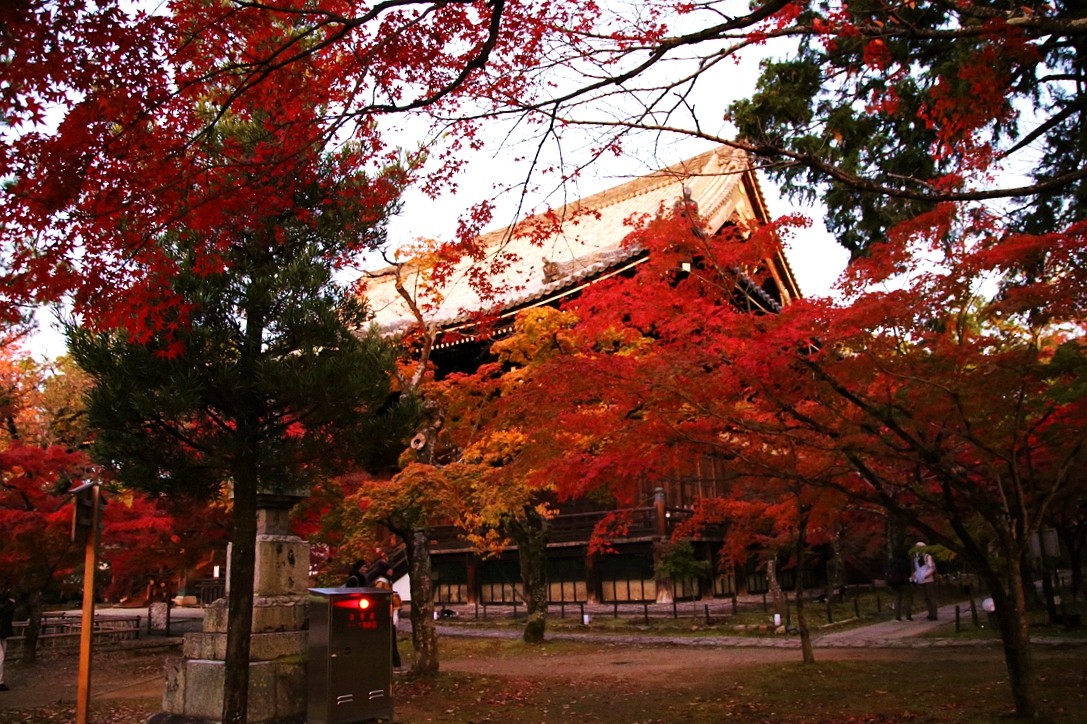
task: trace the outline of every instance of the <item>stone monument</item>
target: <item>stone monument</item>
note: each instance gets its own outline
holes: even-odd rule
[[[304,721],[306,708],[307,603],[308,599],[309,545],[289,531],[289,509],[305,495],[261,494],[258,501],[253,613],[248,700],[248,723],[283,723]],[[185,634],[182,657],[168,660],[166,664],[163,712],[149,720],[157,724],[172,724],[214,722],[221,720],[226,652],[228,599],[223,597],[206,608],[202,632]]]

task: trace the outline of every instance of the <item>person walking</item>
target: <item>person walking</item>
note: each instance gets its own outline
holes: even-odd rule
[[[6,647],[8,638],[12,637],[14,632],[13,627],[15,607],[15,601],[6,590],[0,594],[0,692],[10,690],[4,679],[4,665],[6,654]]]
[[[928,610],[927,620],[937,620],[937,609],[935,591],[935,580],[936,566],[932,555],[927,552],[925,542],[920,541],[915,545],[914,556],[914,572],[912,578],[913,582],[918,585]]]
[[[375,549],[375,562],[372,564],[371,569],[375,578],[385,578],[391,581],[394,579],[394,571],[388,560],[385,550],[382,547]]]
[[[395,669],[400,669],[402,665],[401,658],[398,648],[397,637],[400,610],[402,606],[402,600],[398,593],[393,589],[390,580],[384,577],[380,577],[374,582],[374,587],[390,591],[390,609],[392,632],[392,664]]]

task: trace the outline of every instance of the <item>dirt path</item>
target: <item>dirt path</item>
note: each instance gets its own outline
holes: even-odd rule
[[[91,673],[92,697],[110,698],[150,682],[151,686],[147,689],[153,696],[161,696],[163,684],[163,662],[166,657],[180,655],[180,640],[156,642],[154,646],[109,648],[96,652],[92,660]],[[6,662],[5,679],[12,690],[0,693],[0,710],[14,706],[36,706],[60,701],[75,701],[79,671],[78,653],[74,651],[60,653],[45,651],[34,665],[28,666],[18,660]]]

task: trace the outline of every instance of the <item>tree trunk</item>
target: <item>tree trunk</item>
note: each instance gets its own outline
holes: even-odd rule
[[[785,609],[787,602],[778,577],[777,564],[776,556],[772,556],[767,560],[766,569],[767,581],[769,590],[774,606],[774,611],[784,618],[786,611]]]
[[[804,605],[804,588],[803,581],[806,559],[806,529],[808,518],[808,510],[798,498],[797,551],[797,569],[795,590],[797,609],[797,624],[801,639],[802,659],[805,664],[815,664],[815,657],[810,632],[808,627]]]
[[[546,571],[546,552],[548,529],[548,520],[542,516],[531,506],[524,506],[524,520],[516,520],[511,516],[505,521],[507,530],[518,546],[523,590],[527,611],[527,618],[523,634],[523,640],[528,643],[543,643],[546,630],[548,603],[548,587]]]
[[[1020,555],[1008,556],[1008,574],[1007,589],[995,574],[990,574],[990,588],[995,604],[1004,651],[1004,655],[1017,717],[1032,719],[1038,714],[1036,689],[1027,615],[1027,606],[1023,582],[1023,574]]]
[[[836,536],[830,540],[831,557],[827,564],[827,570],[826,593],[828,601],[841,600],[844,589],[844,562],[841,555],[841,544],[840,537]]]
[[[439,671],[439,657],[434,612],[432,568],[428,532],[422,528],[414,528],[405,543],[409,559],[410,573],[411,599],[410,615],[412,626],[412,639],[415,658],[410,674],[414,676],[435,676]]]
[[[258,483],[255,469],[250,462],[236,471],[234,478],[231,553],[228,604],[228,622],[222,717],[223,724],[244,724],[247,718],[250,648],[254,594],[253,590],[257,525],[256,508]]]
[[[22,662],[29,665],[35,664],[39,638],[41,630],[43,610],[41,593],[40,589],[36,588],[29,592],[26,599],[28,608],[28,624],[24,636],[23,648],[21,658]]]
[[[655,599],[657,604],[668,604],[674,602],[676,594],[676,586],[671,577],[662,573],[660,564],[666,551],[670,546],[670,542],[662,538],[658,538],[653,542],[652,547],[654,569]]]
[[[585,563],[586,603],[596,604],[603,600],[602,590],[603,591],[602,581],[600,573],[600,554],[586,552]]]

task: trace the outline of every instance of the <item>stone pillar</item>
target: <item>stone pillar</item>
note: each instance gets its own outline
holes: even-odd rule
[[[248,707],[248,723],[301,722],[305,719],[307,685],[306,676],[307,628],[306,605],[308,599],[309,545],[289,531],[289,509],[303,496],[263,494],[258,498],[258,513]],[[150,719],[157,724],[219,721],[222,708],[225,664],[228,598],[223,597],[206,608],[202,632],[185,634],[182,657],[167,660],[162,713]]]

